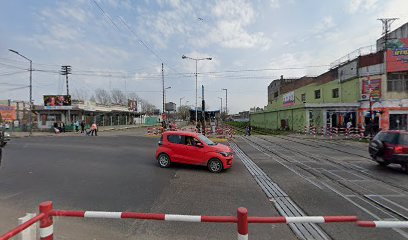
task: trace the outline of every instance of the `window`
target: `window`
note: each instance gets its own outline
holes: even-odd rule
[[[320,90],[315,90],[314,94],[315,92],[315,99],[320,99],[321,95],[321,94]]]
[[[399,144],[404,145],[408,145],[408,134],[402,133],[400,135],[400,139]]]
[[[332,89],[332,98],[338,98],[339,96],[339,90],[337,87],[336,89]]]
[[[199,139],[207,144],[207,145],[212,146],[216,145],[217,144],[213,142],[209,139],[203,135],[199,135]]]
[[[274,98],[277,98],[279,94],[278,92],[274,92]]]
[[[401,92],[408,91],[408,74],[406,73],[392,73],[387,75],[387,91]]]
[[[306,102],[306,94],[304,93],[305,94],[301,94],[301,100],[302,102]]]
[[[383,142],[392,144],[396,144],[398,143],[398,139],[399,135],[398,133],[393,133],[379,132],[374,138],[374,140],[378,140]]]
[[[184,137],[179,135],[169,135],[168,137],[168,141],[175,144],[184,144]]]

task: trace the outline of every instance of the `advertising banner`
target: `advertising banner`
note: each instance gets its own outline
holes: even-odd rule
[[[395,72],[408,71],[408,38],[400,38],[402,39],[389,40],[387,44],[387,49],[386,64],[387,72]]]
[[[381,96],[381,79],[375,78],[377,79],[373,79],[367,78],[369,79],[363,79],[362,82],[362,90],[361,99],[364,100],[369,100],[370,94],[370,88],[371,90],[371,97],[374,98],[380,98]]]
[[[72,109],[71,100],[71,96],[69,95],[45,95],[43,96],[44,104],[44,108],[47,109]]]
[[[292,92],[289,92],[283,95],[283,106],[291,106],[295,104],[295,95],[294,91],[290,91]]]
[[[131,111],[137,112],[138,108],[136,107],[138,107],[137,102],[136,100],[130,100],[129,98],[128,103],[128,110]]]
[[[0,113],[3,123],[4,121],[8,121],[8,122],[16,120],[16,108],[12,106],[8,106],[0,105]]]

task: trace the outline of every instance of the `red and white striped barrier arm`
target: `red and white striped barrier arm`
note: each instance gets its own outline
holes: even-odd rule
[[[237,222],[236,217],[226,216],[211,216],[189,215],[167,214],[144,213],[126,212],[115,212],[93,211],[72,211],[56,210],[52,212],[52,216],[78,217],[87,218],[100,218],[123,219],[132,219],[155,220],[168,221],[191,222],[228,222],[233,223]]]
[[[408,228],[408,221],[357,221],[357,225],[361,227],[378,228]]]
[[[300,216],[298,217],[249,217],[248,220],[249,223],[325,223],[346,222],[355,222],[359,219],[355,216]]]

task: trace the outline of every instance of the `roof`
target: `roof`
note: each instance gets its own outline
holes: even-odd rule
[[[176,134],[174,133],[181,134],[187,136],[194,136],[192,137],[198,136],[198,133],[194,132],[184,131],[166,131],[168,132],[164,132],[163,135]]]

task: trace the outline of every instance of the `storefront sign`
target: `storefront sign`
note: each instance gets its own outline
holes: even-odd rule
[[[72,109],[71,104],[71,96],[69,95],[45,95],[43,96],[44,104],[44,108],[47,109]]]
[[[370,90],[371,92],[371,97],[374,98],[380,98],[381,96],[381,79],[371,79],[368,77],[367,79],[363,79],[362,82],[362,90],[361,99],[364,100],[369,100],[370,94]]]
[[[294,91],[290,91],[292,92],[289,92],[283,95],[283,106],[291,106],[295,104],[295,96]]]
[[[387,44],[387,49],[386,64],[387,72],[395,72],[408,71],[408,38],[402,38],[400,39],[390,40]]]
[[[4,121],[14,121],[16,118],[16,108],[13,106],[8,106],[0,105],[0,114],[3,122]]]

